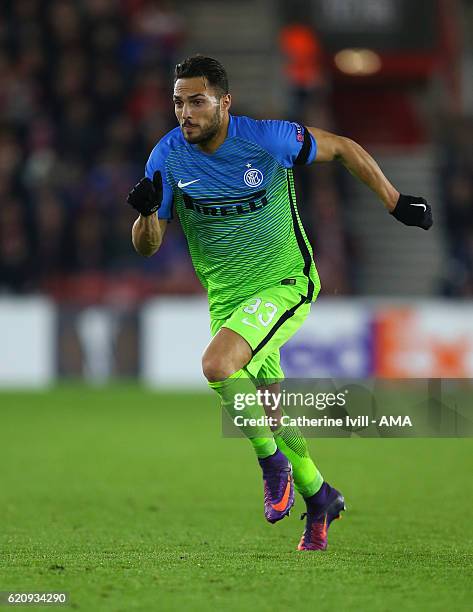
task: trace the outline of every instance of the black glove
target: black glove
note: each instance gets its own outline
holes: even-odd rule
[[[144,217],[149,216],[155,213],[161,205],[162,201],[163,190],[161,173],[157,170],[153,176],[153,181],[145,177],[140,180],[132,189],[129,193],[127,199],[127,203],[129,204]]]
[[[401,194],[395,208],[391,213],[396,219],[409,226],[418,226],[427,231],[433,224],[431,207],[424,198]]]

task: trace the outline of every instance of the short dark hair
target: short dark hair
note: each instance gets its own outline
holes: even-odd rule
[[[176,65],[174,75],[174,82],[181,78],[205,77],[210,85],[220,90],[221,94],[224,95],[228,93],[228,79],[226,71],[222,64],[217,60],[213,58],[198,54],[187,58],[182,62]]]

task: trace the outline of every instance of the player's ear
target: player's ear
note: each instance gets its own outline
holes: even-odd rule
[[[222,110],[226,110],[228,111],[230,109],[232,100],[231,98],[231,94],[227,93],[228,94],[223,95],[221,99],[222,109]]]

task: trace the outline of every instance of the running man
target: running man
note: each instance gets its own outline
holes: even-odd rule
[[[185,234],[196,273],[208,294],[212,339],[203,354],[202,367],[204,375],[231,415],[235,409],[232,400],[235,389],[247,385],[277,393],[284,375],[280,366],[279,349],[301,326],[320,290],[320,283],[310,247],[298,214],[292,166],[337,160],[375,192],[389,213],[404,224],[429,229],[432,224],[431,208],[424,199],[400,194],[386,178],[375,161],[361,146],[349,139],[319,129],[285,121],[253,119],[229,114],[231,102],[226,71],[216,59],[196,55],[176,66],[173,97],[178,126],[163,137],[152,151],[145,168],[145,176],[130,192],[127,201],[139,214],[132,228],[132,239],[136,252],[149,257],[158,251],[170,220],[177,214]],[[271,412],[274,407],[265,402],[264,410],[278,417],[276,426],[249,430],[242,428],[254,448],[263,473],[265,518],[273,524],[288,515],[294,502],[294,486],[306,502],[306,524],[298,550],[326,550],[329,525],[345,508],[343,495],[326,482],[309,455],[305,439],[297,427],[280,425],[281,411]]]

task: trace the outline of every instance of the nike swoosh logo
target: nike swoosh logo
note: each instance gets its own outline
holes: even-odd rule
[[[183,181],[179,180],[178,185],[178,187],[182,189],[183,188],[196,182],[200,181],[200,179],[196,179],[191,181],[185,182],[181,182]]]
[[[277,511],[284,511],[287,505],[290,493],[291,481],[291,477],[289,474],[288,479],[288,480],[284,494],[281,500],[276,504],[271,504],[272,508]]]
[[[425,213],[426,209],[426,205],[421,203],[415,204],[417,203],[411,203],[411,206],[416,206],[423,207]]]

